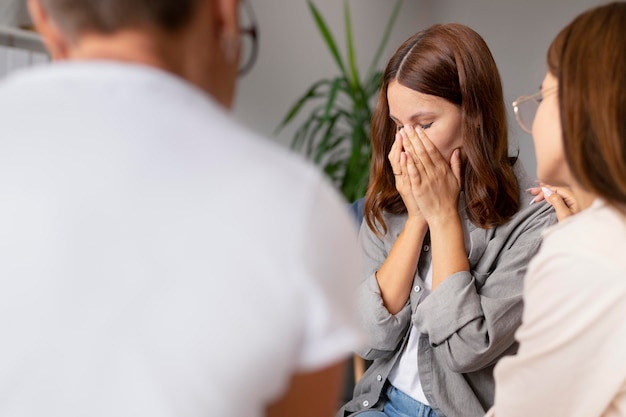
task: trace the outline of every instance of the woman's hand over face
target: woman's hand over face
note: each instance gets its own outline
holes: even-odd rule
[[[401,157],[402,181],[410,183],[410,193],[416,201],[420,211],[430,225],[434,222],[444,221],[452,215],[458,215],[458,200],[461,189],[461,170],[460,149],[455,149],[449,162],[445,160],[439,151],[431,141],[421,127],[405,126],[400,130],[401,142],[406,155],[404,165]]]
[[[412,191],[412,187],[409,178],[407,168],[407,159],[408,157],[402,145],[402,138],[398,132],[388,156],[392,170],[394,174],[396,187],[407,209],[408,215],[410,217],[423,217]]]

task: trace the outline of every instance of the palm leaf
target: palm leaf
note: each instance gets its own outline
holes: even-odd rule
[[[335,78],[332,83],[330,89],[328,93],[328,98],[324,114],[324,117],[328,118],[328,116],[335,106],[335,102],[337,95],[341,88],[341,84],[342,78]]]
[[[401,0],[397,0],[387,23],[384,33],[366,77],[361,82],[356,57],[356,48],[349,4],[349,0],[344,0],[345,35],[348,59],[344,62],[328,26],[312,0],[306,0],[316,25],[332,57],[338,66],[340,74],[333,78],[316,81],[291,107],[277,129],[278,132],[286,125],[294,122],[297,116],[307,109],[309,115],[301,122],[294,135],[291,146],[304,154],[321,168],[349,201],[353,201],[365,194],[369,178],[369,169],[371,154],[370,128],[373,104],[382,82],[382,73],[377,69],[378,63],[400,10]]]
[[[314,118],[310,118],[304,122],[297,130],[294,135],[294,138],[292,142],[292,148],[300,151],[305,144],[309,135],[310,126],[314,122]]]
[[[352,28],[350,13],[350,9],[347,0],[344,0],[345,32],[346,30],[346,44],[348,52],[348,62],[350,70],[351,78],[351,85],[355,91],[359,83],[359,79],[356,62],[356,56],[354,46]]]
[[[396,3],[389,18],[382,38],[376,51],[373,59],[368,70],[366,79],[369,79],[378,66],[379,61],[382,54],[388,41],[389,37],[394,26],[400,11],[402,4],[403,0],[396,0]]]
[[[332,118],[327,125],[323,136],[316,150],[313,160],[316,164],[320,164],[325,156],[331,151],[339,146],[345,142],[346,136],[341,134],[335,129],[335,125],[337,121],[338,116]]]
[[[319,12],[311,0],[306,1],[313,15],[315,22],[325,41],[342,74],[347,77],[347,73],[335,41],[327,25]]]
[[[319,93],[318,90],[321,87],[332,82],[329,80],[323,79],[315,83],[302,95],[290,109],[285,117],[278,126],[275,133],[279,133],[281,129],[292,121],[292,120],[298,113],[307,102],[314,99],[325,96],[323,94]]]

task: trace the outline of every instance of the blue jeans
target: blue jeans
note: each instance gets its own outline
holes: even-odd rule
[[[352,415],[355,417],[437,417],[436,413],[429,406],[415,400],[396,388],[390,385],[386,392],[387,398],[385,402],[383,411],[371,410],[360,412]]]

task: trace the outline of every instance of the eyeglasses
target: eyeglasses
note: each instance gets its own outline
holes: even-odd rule
[[[240,10],[240,22],[242,22],[239,32],[240,32],[241,58],[238,73],[240,77],[247,74],[255,64],[258,52],[258,45],[257,22],[251,5],[248,0],[241,0],[240,4],[244,5]]]
[[[539,105],[547,94],[554,91],[558,88],[554,86],[529,96],[521,96],[515,100],[512,104],[517,122],[524,131],[532,135],[532,126]]]

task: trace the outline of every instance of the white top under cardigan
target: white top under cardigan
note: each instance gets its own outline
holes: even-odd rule
[[[422,404],[429,405],[429,403],[424,392],[419,374],[418,359],[419,339],[420,331],[419,327],[413,324],[409,333],[409,339],[398,361],[392,369],[388,377],[390,383],[396,388]],[[424,281],[425,287],[419,300],[419,302],[423,301],[432,291],[432,264],[429,265]],[[462,223],[465,250],[468,254],[471,246],[467,224],[467,217],[465,211],[460,214],[464,220]]]

